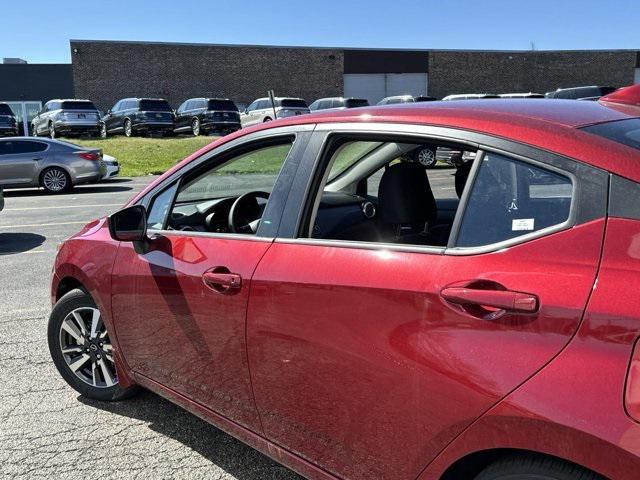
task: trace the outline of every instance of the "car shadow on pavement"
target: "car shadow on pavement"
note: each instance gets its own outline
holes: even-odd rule
[[[7,255],[26,252],[42,245],[46,239],[44,236],[32,233],[0,233],[0,255]]]
[[[172,403],[151,392],[143,391],[132,399],[116,402],[101,402],[79,396],[78,400],[84,404],[105,411],[145,422],[151,430],[175,440],[196,452],[239,480],[303,480],[300,476],[219,429]]]
[[[132,191],[133,187],[128,186],[106,185],[91,185],[93,186],[77,187],[70,191],[65,193],[51,194],[49,195],[40,189],[18,190],[4,190],[4,198],[17,197],[44,196],[50,195],[49,196],[62,197],[69,195],[73,195],[95,193],[111,193]]]

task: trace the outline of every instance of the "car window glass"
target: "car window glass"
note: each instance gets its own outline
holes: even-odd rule
[[[12,146],[14,142],[12,141],[0,141],[0,155],[6,155],[11,153],[12,151]]]
[[[608,139],[636,149],[640,151],[640,119],[636,118],[600,123],[581,128],[590,133],[601,136]]]
[[[47,146],[44,142],[28,141],[16,141],[13,146],[13,153],[20,154],[25,153],[29,153],[40,152],[46,150]]]
[[[149,229],[163,229],[165,220],[172,203],[178,184],[176,182],[159,194],[153,201],[148,214],[147,224]]]
[[[221,164],[215,164],[215,158],[209,168],[205,167],[187,175],[181,182],[173,205],[168,212],[165,206],[171,201],[166,199],[173,196],[166,192],[167,197],[160,198],[165,192],[157,197],[151,210],[153,225],[161,225],[167,217],[167,229],[222,233],[233,233],[229,220],[231,208],[240,196],[251,193],[256,194],[244,198],[243,203],[235,209],[236,228],[242,226],[236,233],[254,233],[261,218],[281,168],[292,146],[292,141],[284,138],[281,143],[258,146],[251,150],[230,157]],[[245,229],[251,224],[256,228],[252,231]]]
[[[569,219],[573,186],[570,178],[547,169],[492,153],[487,153],[482,159],[469,198],[456,243],[460,247],[471,247],[492,244],[535,232],[552,226],[561,224]]]
[[[249,112],[255,110],[257,106],[257,101],[253,101],[246,109],[246,111]]]
[[[328,178],[331,181],[359,161],[364,156],[382,144],[379,142],[355,141],[346,143],[337,150],[334,156]]]
[[[177,197],[177,202],[204,200],[241,194],[253,190],[270,191],[274,184],[277,175],[291,147],[291,143],[264,147],[235,157],[219,167],[206,172],[182,186]]]
[[[319,239],[443,247],[447,244],[459,203],[458,182],[464,188],[469,170],[465,168],[460,169],[461,176],[455,164],[436,166],[439,141],[431,140],[427,143],[407,143],[403,138],[393,142],[387,138],[377,141],[373,138],[369,140],[344,141],[327,147],[328,172],[321,176],[328,179],[312,201],[314,206],[309,217],[304,220],[302,235]]]

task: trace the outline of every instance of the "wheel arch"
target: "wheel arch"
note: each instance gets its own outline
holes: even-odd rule
[[[473,478],[471,474],[466,478],[461,472],[480,470],[505,455],[526,454],[556,459],[571,465],[575,465],[607,478],[636,479],[629,475],[630,470],[634,472],[640,467],[640,460],[631,449],[579,427],[586,421],[578,420],[572,425],[531,415],[521,416],[522,412],[518,412],[510,409],[485,416],[456,438],[428,464],[419,476],[418,480]]]
[[[599,476],[599,473],[583,465],[578,464],[567,459],[553,455],[532,450],[513,448],[494,448],[472,452],[460,458],[450,465],[439,478],[439,480],[457,480],[463,478],[475,478],[484,469],[494,462],[509,457],[519,455],[526,455],[557,460],[568,465],[580,467]]]
[[[85,293],[89,293],[87,289],[82,282],[73,276],[66,276],[59,281],[55,290],[53,300],[56,302],[66,294],[71,291],[75,289],[79,289],[85,292]]]

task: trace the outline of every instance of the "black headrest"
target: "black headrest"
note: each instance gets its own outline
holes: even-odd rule
[[[414,163],[401,162],[393,165],[386,169],[380,181],[378,193],[378,211],[380,222],[394,224],[410,224],[415,225],[435,222],[437,217],[437,206],[424,168]]]

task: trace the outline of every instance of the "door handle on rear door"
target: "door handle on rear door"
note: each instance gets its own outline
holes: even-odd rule
[[[508,290],[498,284],[478,282],[477,284],[467,282],[467,284],[446,286],[440,293],[443,299],[463,310],[470,315],[489,320],[496,319],[508,313],[534,313],[538,311],[539,303],[537,296],[532,294]],[[481,284],[482,288],[478,288]]]
[[[203,274],[203,283],[209,288],[221,294],[230,294],[239,291],[242,285],[242,277],[238,274],[229,272],[229,270],[224,267],[217,267],[208,271]]]

